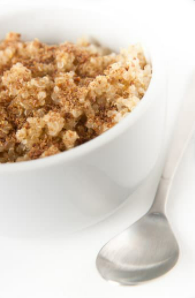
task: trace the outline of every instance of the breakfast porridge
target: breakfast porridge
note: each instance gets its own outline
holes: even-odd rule
[[[91,140],[111,128],[133,110],[144,95],[149,85],[152,73],[151,66],[146,60],[141,45],[132,45],[127,49],[122,49],[119,54],[114,53],[96,43],[83,39],[79,40],[76,44],[69,42],[57,45],[49,45],[41,42],[37,39],[29,42],[22,41],[19,33],[9,33],[4,40],[0,42],[0,162],[4,163],[31,160],[45,157],[65,151]]]

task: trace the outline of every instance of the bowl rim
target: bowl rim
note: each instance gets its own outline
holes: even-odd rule
[[[116,138],[128,129],[137,122],[140,118],[146,111],[151,104],[154,99],[158,89],[157,86],[160,86],[165,70],[162,52],[162,45],[154,42],[149,45],[142,42],[141,43],[144,49],[146,48],[149,53],[152,66],[152,75],[150,83],[148,88],[145,94],[142,99],[138,104],[136,108],[123,119],[113,127],[96,138],[85,143],[68,151],[65,151],[58,154],[41,159],[11,163],[0,164],[0,174],[13,173],[22,171],[29,171],[44,168],[44,169],[53,165],[69,163],[69,162],[74,161],[88,154],[93,151],[97,150],[108,143]],[[90,11],[94,14],[112,18],[108,13],[102,12],[96,12],[90,9],[85,9],[68,7],[58,8],[54,7],[50,7],[45,10],[50,11],[62,9],[86,12],[86,11]],[[38,8],[34,7],[33,8],[20,10],[15,12],[14,15],[32,12],[36,12]],[[5,19],[13,15],[13,11],[9,11],[0,18]]]

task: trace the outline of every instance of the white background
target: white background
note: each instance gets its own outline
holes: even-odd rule
[[[93,227],[68,239],[16,239],[0,237],[0,298],[112,298],[124,298],[128,297],[139,298],[171,298],[175,297],[190,298],[195,298],[195,155],[195,135],[182,161],[174,181],[168,204],[167,213],[181,248],[181,256],[177,265],[170,273],[159,279],[140,286],[128,287],[122,287],[110,284],[101,279],[95,268],[95,259],[98,251],[105,242],[139,218],[147,209],[152,200],[154,191],[159,177],[159,168],[158,166],[143,184],[125,203],[122,207],[109,218]],[[161,1],[149,0],[137,0],[121,1],[100,0],[42,1],[38,0],[30,1],[0,1],[0,16],[11,10],[17,11],[26,6],[30,6],[49,5],[79,7],[89,7],[96,10],[106,10],[113,14],[122,13],[127,18],[134,13],[145,22],[145,26],[151,31],[151,37],[162,42],[167,63],[168,81],[168,101],[166,134],[168,143],[181,101],[184,97],[185,89],[191,73],[195,68],[195,0],[165,0]]]

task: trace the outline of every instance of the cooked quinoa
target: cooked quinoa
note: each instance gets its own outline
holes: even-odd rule
[[[9,33],[4,40],[0,42],[0,163],[23,161],[41,158],[62,152],[84,143],[98,136],[112,127],[132,111],[142,98],[148,87],[151,77],[151,66],[146,60],[141,45],[132,45],[127,49],[122,49],[119,54],[113,53],[99,45],[82,39],[75,44],[68,42],[57,45],[49,45],[41,42],[37,39],[26,43],[20,39],[20,34],[14,33]]]

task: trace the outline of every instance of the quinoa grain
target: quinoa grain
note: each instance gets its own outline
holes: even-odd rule
[[[22,41],[20,34],[11,32],[7,34],[6,39],[0,42],[0,162],[4,163],[30,160],[45,157],[65,151],[84,143],[98,136],[115,125],[134,109],[144,95],[149,85],[152,73],[151,66],[146,60],[140,45],[132,45],[127,49],[121,50],[119,54],[113,53],[99,45],[91,43],[87,40],[81,39],[75,44],[68,42],[57,45],[48,45],[41,42],[37,39],[29,42]]]

